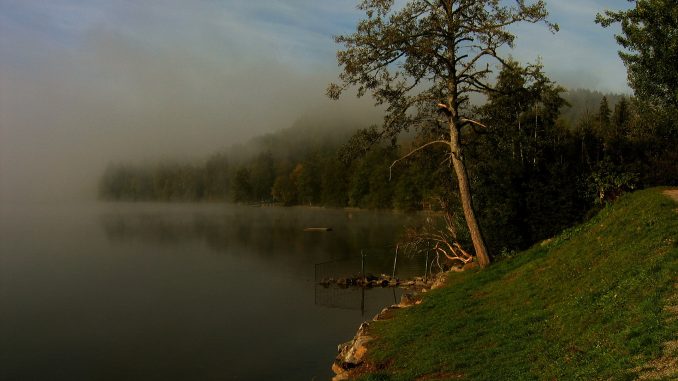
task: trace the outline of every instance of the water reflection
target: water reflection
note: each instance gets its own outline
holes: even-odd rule
[[[368,250],[373,260],[384,257],[384,272],[388,269],[386,265],[393,254],[394,245],[403,226],[418,218],[414,215],[398,215],[387,212],[369,212],[306,208],[257,208],[229,205],[177,207],[160,209],[151,203],[140,209],[137,204],[134,210],[123,209],[102,215],[101,224],[108,239],[113,242],[135,241],[174,246],[192,241],[204,243],[215,252],[233,255],[253,255],[275,261],[311,264],[332,259],[344,259],[357,257],[361,250]],[[303,229],[310,226],[333,227],[332,232],[304,232]]]
[[[351,287],[343,288],[335,286],[327,286],[315,285],[315,305],[336,309],[353,310],[361,311],[361,316],[367,319],[366,312],[374,302],[371,298],[376,296],[376,292],[372,293],[373,289],[367,289],[359,287]],[[398,288],[385,288],[377,298],[376,303],[384,307],[384,302],[391,304],[397,304],[399,299],[402,294],[402,290]],[[388,298],[388,294],[392,294],[392,300]]]
[[[391,246],[403,225],[416,216],[299,208],[253,208],[214,204],[139,204],[105,204],[3,209],[0,217],[0,380],[34,379],[105,380],[135,379],[158,380],[212,379],[217,380],[328,379],[337,344],[349,339],[363,320],[369,318],[394,301],[394,289],[317,290],[314,280],[314,263],[358,257],[361,249],[368,248],[368,271],[389,271],[392,261]],[[333,226],[333,233],[304,233],[303,228],[310,226]]]

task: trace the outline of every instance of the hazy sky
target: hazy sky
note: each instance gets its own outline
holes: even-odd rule
[[[299,116],[312,110],[331,108],[343,113],[365,113],[370,103],[348,99],[336,104],[325,99],[324,88],[338,73],[332,35],[351,32],[361,15],[355,8],[356,0],[0,0],[0,200],[92,193],[101,172],[108,162],[156,160],[166,157],[197,158],[259,134],[287,127]],[[560,24],[561,31],[554,36],[542,25],[517,26],[518,39],[514,57],[524,62],[540,58],[551,77],[567,87],[584,87],[606,91],[627,92],[625,70],[616,53],[613,30],[605,30],[592,23],[596,13],[607,8],[628,7],[629,3],[616,0],[547,0],[552,20]]]

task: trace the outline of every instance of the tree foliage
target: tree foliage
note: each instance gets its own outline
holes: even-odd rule
[[[613,11],[609,10],[597,15],[596,22],[606,27],[616,23],[621,24],[622,34],[614,36],[623,50],[618,53],[627,68],[629,84],[634,89],[636,96],[653,104],[678,109],[678,3],[674,0],[630,0],[635,3],[635,7],[627,10]]]

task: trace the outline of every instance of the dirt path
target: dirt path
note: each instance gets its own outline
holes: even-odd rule
[[[669,190],[665,190],[663,193],[668,196],[672,198],[677,201],[678,201],[678,189],[673,189]]]

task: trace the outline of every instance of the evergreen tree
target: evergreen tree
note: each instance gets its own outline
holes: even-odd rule
[[[621,11],[606,11],[602,14],[597,14],[596,21],[604,27],[620,22],[622,33],[615,36],[618,43],[624,50],[618,52],[627,69],[629,84],[634,90],[637,97],[643,101],[678,110],[678,4],[675,0],[629,0],[635,3],[635,7]]]
[[[605,129],[609,126],[610,122],[611,111],[609,106],[608,101],[606,96],[603,96],[600,103],[599,114],[598,112],[599,119],[599,123],[602,128]]]

